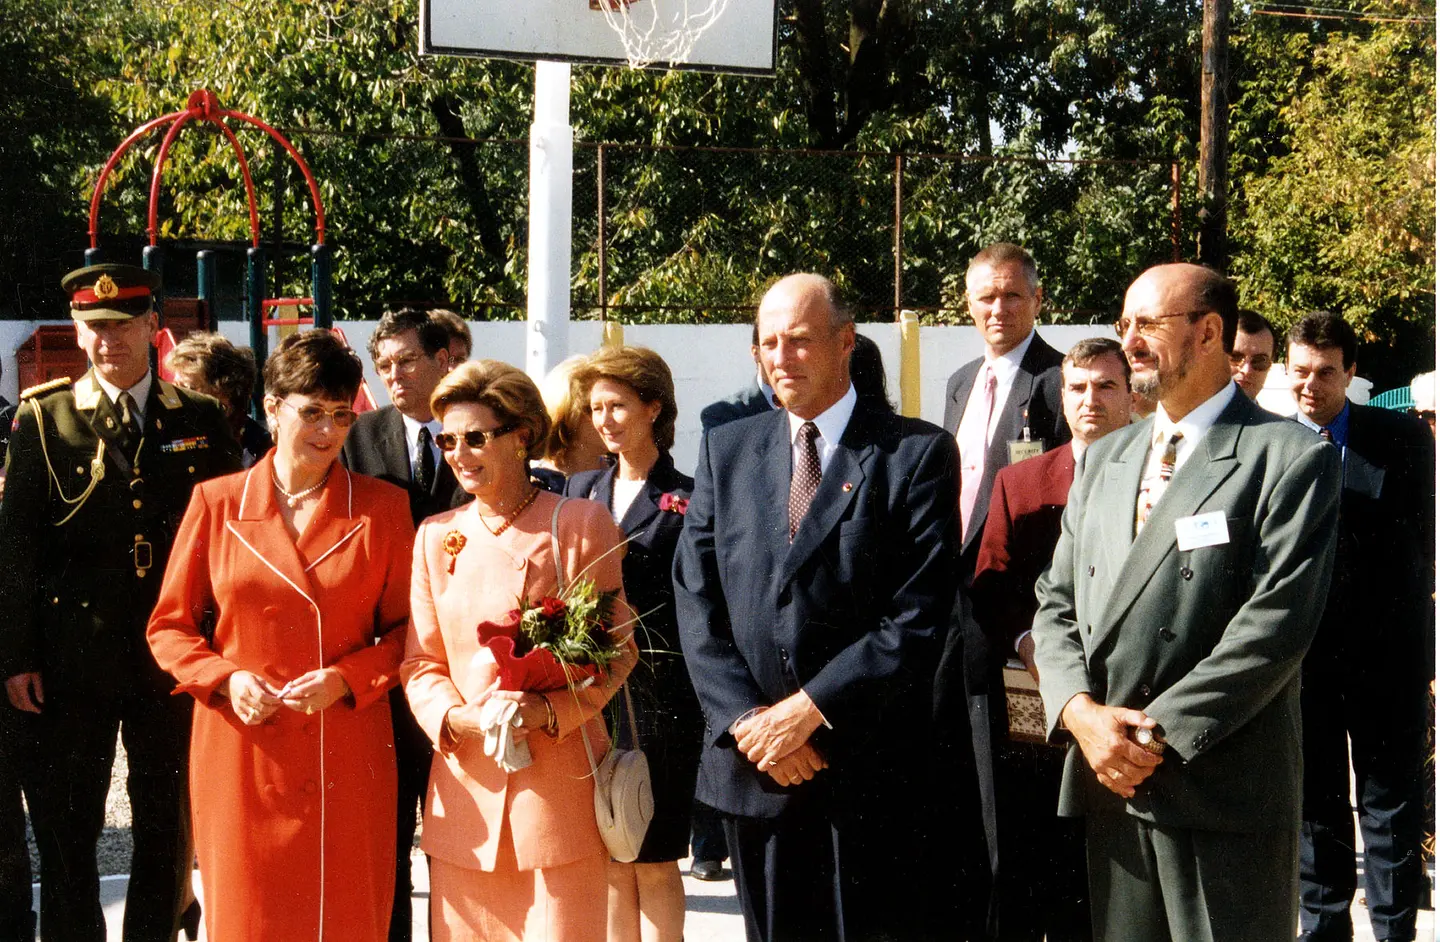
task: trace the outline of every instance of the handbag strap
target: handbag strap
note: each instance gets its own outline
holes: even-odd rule
[[[562,496],[553,509],[550,534],[552,554],[556,571],[557,587],[557,594],[564,592],[566,584],[560,546],[558,538],[558,524],[561,507],[571,498]],[[621,692],[625,700],[625,709],[629,722],[633,748],[639,749],[639,738],[633,703],[627,683],[622,685]],[[593,775],[598,772],[598,767],[586,729],[587,721],[580,723],[580,730]]]

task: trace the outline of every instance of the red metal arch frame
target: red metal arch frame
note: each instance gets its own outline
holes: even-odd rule
[[[161,144],[152,175],[149,193],[147,232],[150,246],[158,242],[158,205],[161,183],[170,148],[181,129],[190,121],[207,121],[216,125],[223,132],[238,160],[246,191],[252,243],[257,248],[260,244],[260,224],[254,184],[244,152],[226,119],[239,121],[264,131],[289,154],[301,170],[309,190],[315,214],[316,245],[324,245],[325,214],[317,183],[307,163],[287,138],[269,125],[250,115],[221,108],[215,95],[207,89],[200,89],[190,95],[185,109],[149,121],[130,134],[115,150],[105,164],[95,185],[91,200],[89,220],[90,247],[98,248],[100,200],[113,169],[127,150],[137,141],[152,131],[166,124],[170,126]]]

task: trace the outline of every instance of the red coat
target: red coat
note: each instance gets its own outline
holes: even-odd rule
[[[1061,518],[1075,474],[1075,457],[1069,441],[1038,456],[1001,469],[996,476],[980,545],[971,591],[977,621],[989,635],[994,649],[1012,657],[1020,634],[1029,630],[1037,607],[1034,584],[1049,566],[1061,531]]]
[[[271,481],[274,451],[251,469],[196,486],[178,534],[147,636],[156,659],[197,702],[191,746],[190,782],[194,833],[204,887],[208,938],[215,940],[385,940],[393,892],[396,789],[392,728],[386,692],[397,682],[407,616],[412,523],[404,490],[333,466],[314,517],[297,541],[292,541],[279,514]],[[324,665],[342,672],[354,695],[311,717],[283,707],[261,726],[244,726],[218,691],[235,669],[249,670],[276,686]],[[213,612],[213,642],[201,635],[209,612]]]

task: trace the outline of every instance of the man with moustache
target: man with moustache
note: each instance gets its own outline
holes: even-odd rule
[[[816,274],[784,277],[766,292],[756,315],[762,361],[784,408],[712,428],[702,440],[694,490],[673,568],[682,647],[707,724],[697,797],[722,813],[748,940],[921,940],[924,887],[917,881],[919,850],[929,830],[923,783],[931,751],[930,690],[945,621],[955,596],[959,486],[956,445],[941,429],[858,398],[848,375],[855,325],[832,282]]]
[[[1300,423],[1325,438],[1341,456],[1343,480],[1336,562],[1324,616],[1303,668],[1304,807],[1300,851],[1302,939],[1314,942],[1347,942],[1352,938],[1351,905],[1356,888],[1355,823],[1351,809],[1351,772],[1365,859],[1366,908],[1377,940],[1414,940],[1417,909],[1423,879],[1423,776],[1428,717],[1427,687],[1434,674],[1433,622],[1435,490],[1433,441],[1422,421],[1404,413],[1350,403],[1345,396],[1356,369],[1357,338],[1351,326],[1338,314],[1317,311],[1301,319],[1288,334],[1287,372]]]
[[[1036,610],[1034,584],[1049,565],[1060,530],[1060,521],[1078,460],[1092,443],[1130,423],[1129,366],[1117,341],[1105,338],[1086,338],[1070,349],[1062,364],[1062,402],[1072,441],[1034,458],[1001,469],[996,476],[971,591],[976,618],[998,654],[1014,653],[1037,680],[1030,627]],[[1006,858],[998,887],[996,937],[1008,940],[1087,940],[1091,937],[1083,832],[1078,822],[1056,816],[1064,753],[1054,747],[997,736],[994,757],[997,781],[997,818]],[[1000,717],[1007,717],[1003,690],[990,701]]]
[[[352,470],[405,488],[409,494],[413,522],[418,525],[425,517],[447,510],[464,495],[434,442],[441,425],[430,413],[430,395],[451,367],[450,334],[442,322],[422,311],[407,308],[385,314],[370,337],[368,353],[390,396],[391,405],[358,416],[341,452],[341,462]],[[411,895],[413,891],[410,861],[418,814],[423,810],[433,752],[428,739],[415,720],[400,686],[389,693],[395,732],[398,787],[396,878],[389,937],[392,942],[409,942],[412,934]]]
[[[1234,379],[1244,393],[1254,401],[1259,395],[1274,363],[1276,340],[1272,326],[1262,315],[1250,310],[1240,310],[1234,345],[1230,358]]]
[[[1061,403],[1060,354],[1033,329],[1044,296],[1035,262],[1025,249],[1009,243],[995,243],[978,252],[967,267],[966,292],[969,313],[985,344],[984,355],[959,368],[948,380],[943,426],[957,440],[961,456],[962,557],[959,572],[963,584],[972,577],[995,476],[1001,468],[1070,441]],[[941,928],[963,920],[971,934],[993,934],[998,900],[990,890],[998,880],[1004,854],[995,816],[996,786],[991,760],[993,739],[1004,734],[1004,719],[991,706],[1003,693],[1001,670],[1006,654],[994,650],[963,598],[958,598],[935,683],[936,763],[942,798],[949,808],[937,825],[943,835],[932,863],[934,919]]]
[[[21,774],[40,857],[42,933],[46,939],[103,942],[105,934],[96,857],[118,734],[126,750],[134,842],[122,933],[126,942],[171,942],[181,927],[198,930],[198,906],[180,913],[194,864],[186,808],[191,701],[174,695],[175,682],[157,666],[144,637],[174,536],[195,483],[240,468],[240,453],[218,401],[166,383],[151,370],[150,355],[157,327],[154,299],[160,276],[131,265],[103,264],[75,270],[63,278],[79,345],[93,365],[79,380],[59,379],[25,390],[12,425],[4,500],[0,507],[0,669],[13,719],[26,728]]]
[[[1129,287],[1118,329],[1132,369],[1132,384],[1158,399],[1155,417],[1104,437],[1082,455],[1051,567],[1037,584],[1036,659],[1051,741],[1070,743],[1061,791],[1061,814],[1084,817],[1095,935],[1105,942],[1268,942],[1293,936],[1298,918],[1298,856],[1301,800],[1300,667],[1321,613],[1333,559],[1340,486],[1338,451],[1292,421],[1267,413],[1237,390],[1228,361],[1239,310],[1233,282],[1200,265],[1170,264],[1149,269]]]

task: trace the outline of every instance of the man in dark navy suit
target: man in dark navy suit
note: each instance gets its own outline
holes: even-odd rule
[[[342,448],[341,462],[356,472],[384,480],[408,490],[414,523],[449,508],[462,494],[448,465],[433,442],[441,424],[430,414],[430,394],[450,368],[450,336],[444,325],[424,312],[409,308],[384,314],[370,339],[368,353],[390,396],[391,405],[360,415]],[[395,730],[398,779],[397,872],[389,938],[392,942],[409,942],[412,933],[410,857],[418,813],[422,813],[433,752],[428,740],[415,721],[401,687],[389,695]]]
[[[847,373],[855,332],[852,316],[823,276],[788,275],[766,292],[757,316],[760,355],[784,409],[712,428],[701,445],[694,493],[676,558],[675,577],[682,646],[706,719],[699,797],[723,813],[748,939],[760,940],[922,939],[923,893],[917,872],[928,821],[925,785],[931,757],[930,697],[941,637],[956,591],[959,481],[955,441],[933,426],[858,400]]]
[[[1318,942],[1352,939],[1350,908],[1356,885],[1354,826],[1350,801],[1351,767],[1365,855],[1366,905],[1377,940],[1414,940],[1418,899],[1424,877],[1422,795],[1428,682],[1434,675],[1434,444],[1423,422],[1409,415],[1347,402],[1346,390],[1356,370],[1357,339],[1351,326],[1339,315],[1318,311],[1297,322],[1288,336],[1287,374],[1299,412],[1297,419],[1340,448],[1343,476],[1335,566],[1325,613],[1302,670],[1301,705],[1303,725],[1304,793],[1300,851],[1301,938]]]

